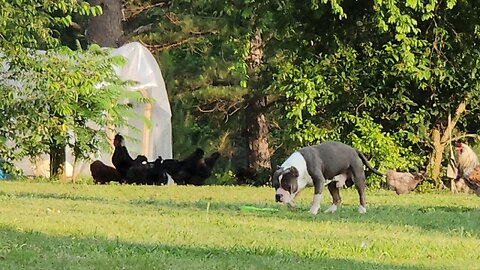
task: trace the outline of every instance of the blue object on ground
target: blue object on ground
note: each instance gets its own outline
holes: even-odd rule
[[[7,162],[3,160],[0,160],[0,179],[7,179],[11,177],[11,176],[3,171],[2,164]]]

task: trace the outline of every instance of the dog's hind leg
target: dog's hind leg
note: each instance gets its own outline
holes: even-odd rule
[[[365,185],[365,173],[362,168],[359,170],[353,171],[353,175],[355,186],[357,190],[358,191],[360,204],[358,209],[359,213],[363,214],[366,213],[366,206]]]
[[[357,179],[359,180],[355,181],[355,187],[357,188],[359,199],[360,197],[360,204],[358,207],[358,212],[361,214],[365,214],[367,211],[367,209],[365,205],[365,178],[361,179]]]
[[[336,182],[333,181],[328,184],[328,188],[330,193],[332,197],[332,204],[326,211],[325,209],[325,213],[331,213],[335,212],[340,205],[341,201],[340,195],[339,193],[339,189]]]

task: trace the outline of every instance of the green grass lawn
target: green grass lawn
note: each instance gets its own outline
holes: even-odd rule
[[[274,202],[274,192],[272,188],[217,186],[143,186],[109,185],[103,186],[71,184],[15,182],[1,181],[0,186],[0,269],[303,269],[480,269],[480,197],[446,193],[436,194],[411,194],[399,196],[390,191],[367,191],[367,212],[364,216],[357,213],[358,197],[355,190],[342,190],[343,207],[333,214],[319,213],[316,217],[308,213],[313,191],[308,188],[297,200],[298,208],[292,211]],[[278,208],[279,212],[243,212],[238,209],[243,205]],[[331,197],[327,195],[323,197],[322,210],[326,209]]]

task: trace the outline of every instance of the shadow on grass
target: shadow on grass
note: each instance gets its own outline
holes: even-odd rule
[[[20,232],[8,227],[0,227],[0,269],[7,269],[275,269],[279,268],[286,269],[383,269],[402,270],[433,269],[435,268],[416,267],[364,262],[352,260],[328,258],[322,252],[304,257],[275,250],[274,247],[266,249],[257,249],[246,247],[237,247],[230,249],[203,247],[180,246],[160,244],[142,244],[103,239],[104,238],[84,238],[56,236],[52,236],[37,232]]]
[[[79,201],[85,201],[100,202],[104,203],[109,201],[110,200],[99,197],[88,196],[63,193],[51,193],[29,192],[6,192],[0,191],[0,196],[15,197],[20,198],[43,199],[57,199]]]
[[[416,227],[428,231],[444,233],[451,233],[462,236],[480,238],[480,226],[478,226],[478,220],[480,220],[480,210],[476,208],[465,207],[461,206],[451,206],[447,207],[443,206],[434,207],[430,206],[402,206],[394,205],[376,206],[368,208],[368,212],[363,215],[358,213],[357,206],[343,206],[335,213],[327,213],[319,212],[316,216],[312,216],[308,211],[310,209],[301,207],[290,211],[286,206],[277,204],[252,204],[247,202],[229,203],[225,203],[211,202],[207,200],[201,200],[194,202],[178,202],[171,200],[158,200],[150,199],[148,200],[133,200],[129,202],[134,205],[152,205],[160,207],[184,209],[196,209],[204,212],[208,207],[210,211],[238,212],[244,215],[250,215],[274,217],[282,219],[302,220],[312,222],[330,221],[335,222],[337,221],[348,222],[393,225]],[[244,212],[240,212],[240,207],[247,204],[253,206],[261,208],[266,207],[274,208],[280,210],[277,212],[262,212],[258,211]],[[326,209],[324,204],[322,209]]]
[[[226,203],[203,199],[194,202],[178,201],[170,199],[137,199],[133,200],[117,201],[115,203],[126,204],[136,207],[153,206],[161,208],[179,209],[205,211],[215,211],[245,215],[250,215],[270,217],[281,219],[303,220],[310,222],[335,221],[405,226],[415,227],[427,231],[453,234],[462,236],[480,238],[480,227],[477,222],[480,218],[480,209],[458,206],[423,206],[413,205],[409,206],[389,205],[375,206],[368,208],[368,212],[364,215],[358,214],[356,206],[342,206],[335,214],[320,212],[316,217],[308,213],[308,208],[298,208],[290,211],[283,205],[271,203],[253,204],[246,201],[240,201],[236,203]],[[29,198],[64,199],[78,201],[90,201],[108,205],[111,200],[105,198],[80,195],[30,192],[20,192],[10,193],[0,192],[0,196],[8,196]],[[262,208],[266,207],[279,209],[279,212],[240,212],[241,205],[248,205]],[[325,209],[325,203],[322,208]]]

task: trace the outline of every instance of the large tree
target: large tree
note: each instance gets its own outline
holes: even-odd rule
[[[89,16],[86,32],[87,41],[106,47],[111,47],[115,48],[122,45],[123,28],[122,27],[122,1],[116,0],[89,0],[88,2],[93,6],[100,6],[102,9],[102,14],[99,16]]]

